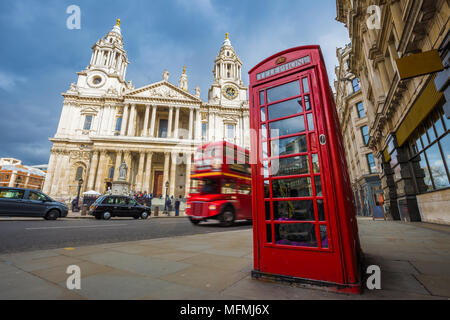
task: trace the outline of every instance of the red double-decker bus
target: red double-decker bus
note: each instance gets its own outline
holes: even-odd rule
[[[252,220],[251,199],[251,167],[249,161],[249,151],[226,141],[221,141],[203,145],[198,148],[194,158],[194,169],[191,175],[191,185],[190,194],[187,202],[186,213],[189,217],[191,222],[194,224],[211,219],[219,220],[224,225],[230,226],[237,220]]]

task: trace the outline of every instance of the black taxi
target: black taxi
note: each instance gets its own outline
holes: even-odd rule
[[[99,220],[101,219],[108,220],[112,217],[132,217],[136,219],[146,219],[150,216],[151,212],[151,208],[147,206],[139,204],[136,200],[130,197],[126,196],[105,195],[100,197],[90,206],[89,211],[89,215],[93,216]]]

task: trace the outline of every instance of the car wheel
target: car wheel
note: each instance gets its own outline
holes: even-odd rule
[[[143,219],[144,220],[148,218],[148,214],[145,210],[144,212],[142,212],[140,216],[142,220]]]
[[[226,208],[223,212],[220,219],[222,225],[225,226],[229,226],[233,225],[234,221],[235,221],[235,217],[234,213],[230,208]]]
[[[59,216],[59,212],[56,210],[50,210],[46,215],[44,218],[47,220],[57,220],[58,216]]]
[[[111,213],[107,212],[105,212],[102,214],[102,218],[105,220],[109,220],[111,217]]]
[[[195,220],[190,218],[190,222],[195,225],[197,225],[202,221],[200,220]]]

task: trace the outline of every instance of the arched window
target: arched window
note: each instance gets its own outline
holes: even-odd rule
[[[115,169],[114,167],[110,167],[109,171],[108,176],[109,179],[113,179],[114,177],[114,169]]]
[[[83,174],[83,169],[84,171],[83,167],[79,166],[81,167],[78,167],[76,171],[76,175],[75,180],[77,181],[82,178]]]

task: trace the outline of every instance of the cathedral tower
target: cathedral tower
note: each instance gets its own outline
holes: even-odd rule
[[[244,85],[242,79],[242,62],[237,55],[230,41],[228,33],[226,33],[222,46],[215,60],[214,68],[213,72],[214,76],[214,81],[208,93],[208,99],[210,103],[236,106],[241,104],[243,101],[247,101],[247,89]]]
[[[124,48],[120,25],[120,19],[117,19],[117,23],[107,35],[96,42],[92,48],[92,54],[89,66],[83,71],[78,73],[78,77],[77,88],[82,92],[93,94],[105,93],[107,90],[110,93],[123,94],[129,86],[125,80],[128,63],[127,54]]]

